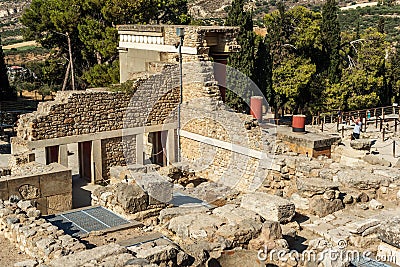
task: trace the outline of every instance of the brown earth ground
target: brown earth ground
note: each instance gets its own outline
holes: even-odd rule
[[[15,263],[31,259],[28,255],[22,252],[17,248],[8,240],[1,234],[0,235],[0,248],[1,246],[0,253],[0,266],[13,266]]]

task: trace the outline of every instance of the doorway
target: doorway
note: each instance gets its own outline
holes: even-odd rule
[[[52,146],[48,147],[45,148],[46,161],[46,165],[53,163],[55,163],[59,161],[59,147],[57,144],[56,146]]]
[[[218,81],[220,92],[221,97],[223,102],[225,102],[226,96],[226,85],[227,67],[226,69],[227,61],[227,55],[223,54],[213,54],[214,61],[220,64],[215,64],[214,67],[214,72],[215,80]]]
[[[149,141],[151,142],[152,146],[152,151],[151,156],[150,158],[152,163],[155,164],[162,166],[166,166],[167,164],[166,149],[166,143],[167,139],[168,131],[158,131],[160,132],[155,132],[149,133]]]
[[[90,182],[92,177],[91,173],[92,157],[92,142],[90,141],[86,141],[88,142],[83,142],[79,143],[78,147],[79,161],[79,171],[80,177]]]

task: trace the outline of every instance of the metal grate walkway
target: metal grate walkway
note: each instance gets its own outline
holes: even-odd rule
[[[120,226],[126,224],[130,224],[131,222],[110,211],[109,210],[99,206],[100,207],[90,207],[86,209],[82,209],[80,210],[67,212],[60,214],[45,216],[44,218],[49,222],[61,229],[67,234],[74,236],[79,236],[94,231],[104,230],[110,228]]]

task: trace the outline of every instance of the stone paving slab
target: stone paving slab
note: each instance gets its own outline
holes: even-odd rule
[[[346,225],[346,229],[350,232],[356,234],[361,234],[366,230],[371,227],[373,227],[378,225],[382,222],[380,220],[374,219],[369,219],[361,221],[356,221],[349,223]]]
[[[126,247],[138,244],[140,243],[144,243],[156,240],[165,237],[160,233],[153,233],[146,235],[132,238],[118,242],[119,245]]]
[[[331,230],[335,228],[331,224],[325,223],[327,224],[322,224],[318,225],[314,224],[303,224],[302,226],[303,228],[308,230],[329,240],[331,239],[328,233],[330,229]]]

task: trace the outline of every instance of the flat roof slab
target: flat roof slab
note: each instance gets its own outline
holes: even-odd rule
[[[292,128],[288,127],[279,127],[277,133],[277,139],[287,142],[295,144],[301,146],[315,149],[328,147],[337,142],[342,138],[335,136],[330,136],[314,133],[306,132],[304,133],[292,132]]]

